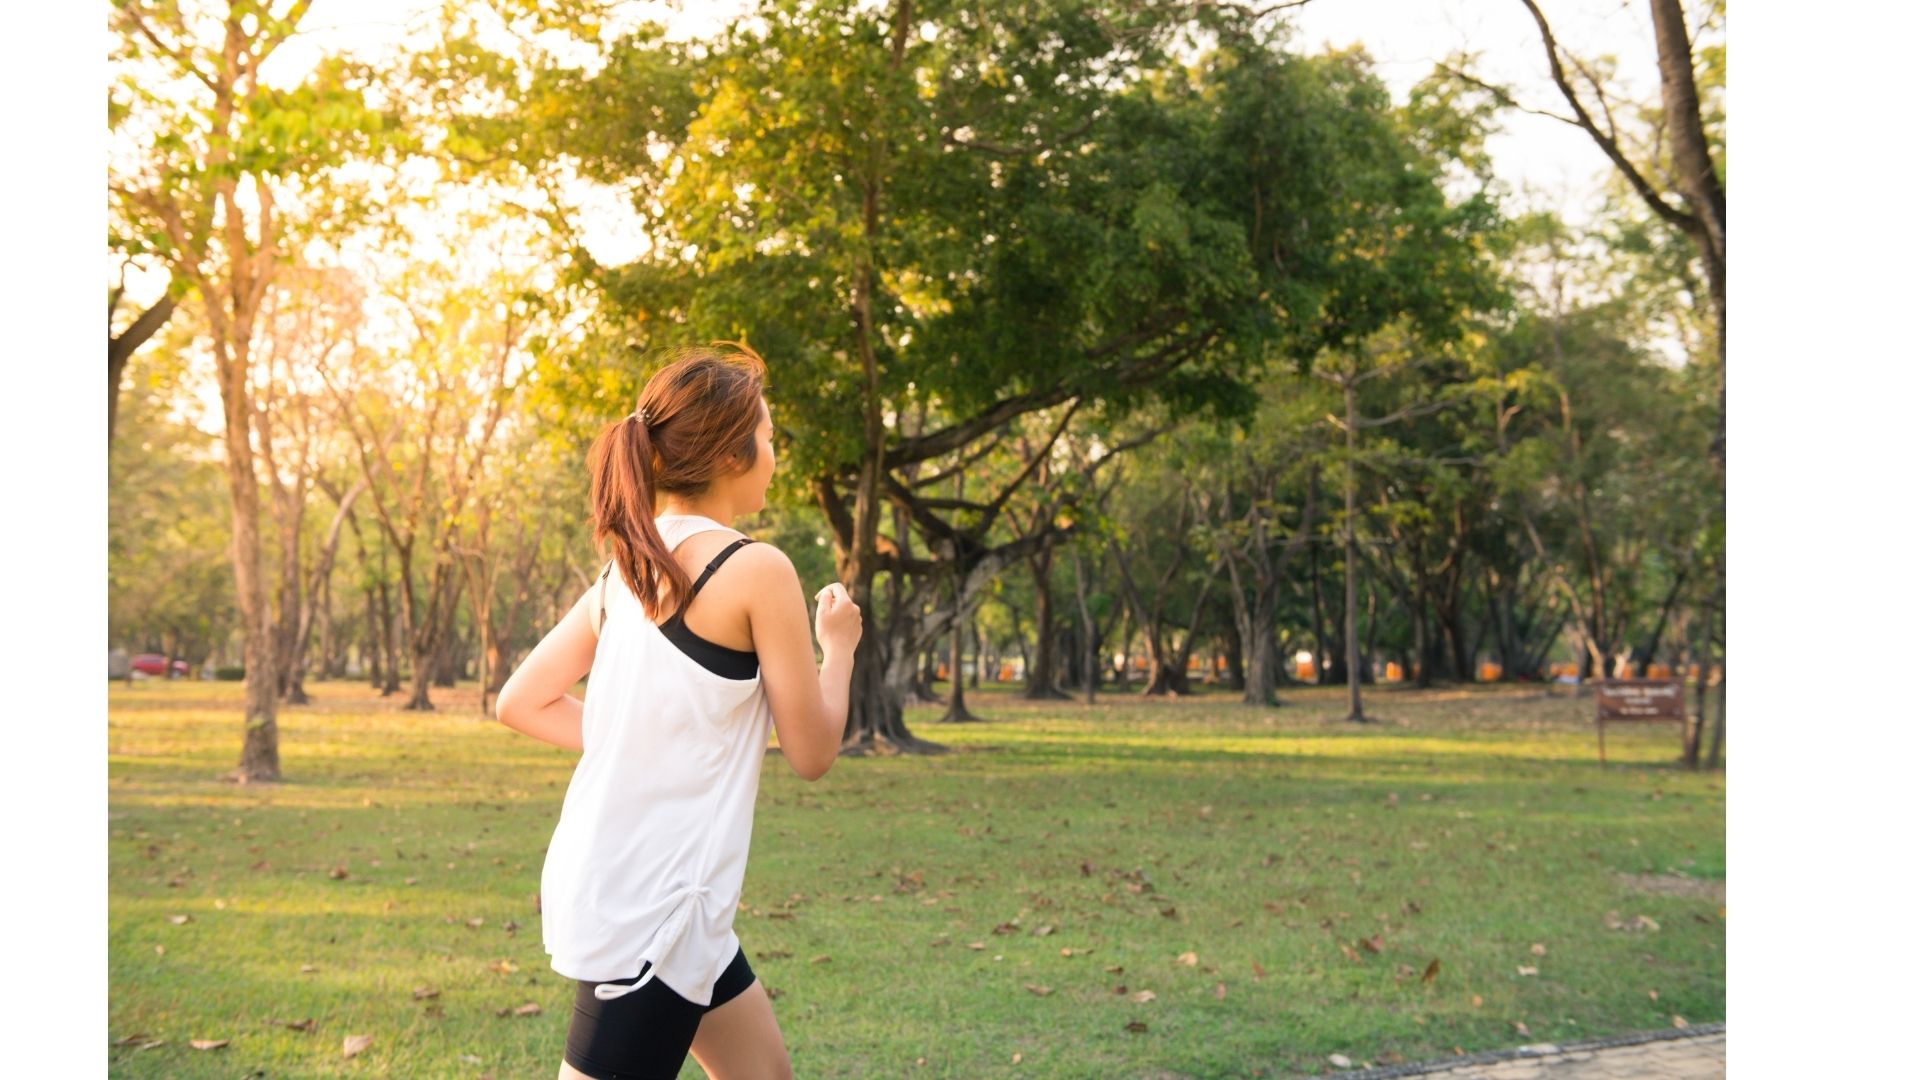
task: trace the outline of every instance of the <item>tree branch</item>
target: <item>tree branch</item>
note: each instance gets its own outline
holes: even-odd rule
[[[1662,197],[1627,158],[1615,140],[1598,128],[1587,112],[1568,78],[1561,61],[1561,51],[1553,35],[1549,24],[1535,0],[1520,0],[1532,15],[1538,27],[1546,50],[1553,81],[1573,110],[1579,127],[1585,130],[1620,171],[1634,189],[1657,215],[1674,226],[1690,232],[1700,229],[1703,224],[1695,216],[1673,206]]]

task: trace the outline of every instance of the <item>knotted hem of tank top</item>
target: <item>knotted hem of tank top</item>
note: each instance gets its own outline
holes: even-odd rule
[[[599,1001],[613,1000],[638,990],[658,975],[660,963],[684,934],[690,921],[693,907],[699,897],[712,896],[712,891],[707,885],[689,885],[675,891],[676,901],[666,920],[640,955],[640,964],[648,970],[633,984],[604,982],[595,986],[594,995]]]

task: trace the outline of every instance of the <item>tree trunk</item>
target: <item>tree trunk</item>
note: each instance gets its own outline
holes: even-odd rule
[[[987,652],[984,632],[979,627],[977,618],[971,615],[968,620],[969,633],[975,646],[974,663],[970,665],[968,677],[970,689],[979,689],[985,670]]]
[[[1367,723],[1361,696],[1358,614],[1358,550],[1355,523],[1357,513],[1355,470],[1358,420],[1353,379],[1349,378],[1343,381],[1346,416],[1345,433],[1347,449],[1344,478],[1344,497],[1345,519],[1343,524],[1344,572],[1344,617],[1345,661],[1349,711],[1345,721],[1353,723]]]
[[[1413,669],[1409,674],[1414,676],[1416,685],[1424,690],[1432,686],[1433,666],[1431,656],[1426,607],[1417,589],[1409,586],[1405,598],[1411,617],[1413,636]]]
[[[277,721],[278,685],[273,627],[262,568],[259,534],[259,488],[250,436],[252,407],[248,381],[250,374],[246,340],[222,341],[217,334],[213,347],[217,358],[225,423],[225,445],[232,524],[231,554],[242,630],[243,660],[245,667],[243,748],[233,777],[242,783],[280,780]]]
[[[1055,622],[1052,609],[1051,578],[1053,550],[1051,545],[1045,545],[1027,560],[1034,584],[1036,605],[1034,614],[1035,634],[1031,662],[1027,665],[1026,684],[1022,696],[1029,700],[1061,700],[1069,697],[1056,686],[1055,655]]]
[[[937,722],[952,723],[981,722],[981,718],[971,713],[966,706],[963,687],[964,657],[964,639],[971,621],[970,614],[968,618],[955,617],[948,635],[950,684],[946,711]],[[954,594],[958,603],[959,586],[956,580],[954,584]]]
[[[1684,747],[1684,763],[1689,770],[1699,769],[1702,738],[1706,730],[1705,703],[1705,667],[1701,625],[1704,621],[1696,617],[1691,620],[1696,625],[1686,628],[1685,638],[1686,646],[1680,669],[1683,691],[1693,666],[1700,663],[1702,676],[1694,685],[1694,707],[1688,714]]]
[[[1324,685],[1329,681],[1327,669],[1329,665],[1328,635],[1325,618],[1323,592],[1321,585],[1320,568],[1321,559],[1318,546],[1310,549],[1309,570],[1311,593],[1314,645],[1314,672],[1316,684]]]
[[[316,599],[314,611],[318,634],[319,676],[323,681],[336,675],[334,661],[335,642],[334,637],[334,623],[331,599],[331,572],[320,579],[319,595]]]
[[[1088,601],[1087,580],[1088,572],[1084,564],[1084,556],[1077,548],[1073,554],[1076,604],[1080,621],[1084,657],[1082,680],[1085,702],[1090,705],[1095,703],[1100,667],[1099,663],[1100,635]]]
[[[1375,682],[1374,668],[1377,656],[1376,647],[1379,623],[1376,586],[1369,580],[1366,612],[1368,623],[1368,628],[1362,648],[1361,667],[1363,682],[1370,685]]]
[[[1245,663],[1241,635],[1235,634],[1226,637],[1222,653],[1224,660],[1224,669],[1223,676],[1226,688],[1232,691],[1245,691]]]
[[[278,521],[280,563],[279,600],[274,628],[276,655],[277,692],[287,704],[307,704],[307,698],[295,673],[294,654],[302,620],[301,609],[305,601],[302,586],[301,559],[301,536],[304,517],[304,485],[298,477],[290,488],[283,487],[276,474],[272,479],[276,493],[274,500],[275,517]],[[268,437],[263,429],[261,438],[264,443]]]
[[[375,590],[369,587],[365,592],[367,609],[365,635],[362,652],[368,659],[367,675],[371,688],[377,691],[382,690],[384,683],[383,662],[385,655],[384,637],[381,633],[381,622],[375,599]]]
[[[1647,677],[1648,666],[1653,662],[1658,651],[1668,622],[1687,575],[1684,568],[1675,574],[1674,580],[1662,604],[1658,618],[1646,644],[1640,650],[1635,663],[1635,677],[1643,679]]]

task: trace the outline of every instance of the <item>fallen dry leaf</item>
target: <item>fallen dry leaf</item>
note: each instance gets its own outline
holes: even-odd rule
[[[1483,1005],[1483,999],[1479,994],[1471,995],[1471,1004],[1477,1007]]]
[[[1012,1054],[1011,1059],[1011,1064],[1018,1064],[1022,1061],[1023,1057],[1022,1053],[1017,1051]]]
[[[336,880],[346,879],[350,874],[344,865],[337,865],[329,870],[328,874],[329,878]]]
[[[1337,1053],[1329,1055],[1328,1059],[1331,1064],[1338,1068],[1349,1068],[1352,1064],[1351,1060],[1345,1056]]]
[[[1687,1020],[1678,1014],[1672,1014],[1671,1019],[1672,1025],[1677,1028],[1683,1028],[1689,1026]]]
[[[115,1041],[113,1045],[120,1046],[127,1046],[136,1044],[149,1038],[148,1033],[136,1033],[125,1036]]]
[[[223,1048],[230,1044],[231,1039],[192,1039],[189,1044],[195,1050],[213,1050]]]
[[[346,1035],[343,1041],[343,1056],[352,1057],[368,1049],[373,1044],[373,1036],[362,1034],[358,1035]]]
[[[1143,1033],[1148,1030],[1148,1026],[1145,1021],[1136,1020],[1128,1022],[1125,1026],[1125,1030],[1135,1033]]]
[[[309,1018],[300,1021],[275,1020],[270,1022],[294,1031],[308,1032],[312,1031],[316,1023],[315,1019]]]
[[[174,925],[183,925],[191,920],[191,916],[187,914],[171,914],[166,916],[166,921]]]
[[[1026,989],[1038,996],[1046,996],[1052,993],[1052,988],[1046,986],[1030,983],[1023,984]]]
[[[1124,969],[1124,965],[1114,965],[1104,969],[1107,973],[1118,974],[1123,973]]]
[[[1378,953],[1383,950],[1383,943],[1382,938],[1378,935],[1374,935],[1368,938],[1358,940],[1358,944],[1365,948],[1368,952]]]
[[[1255,979],[1263,979],[1266,973],[1265,969],[1255,960],[1251,964]]]
[[[821,954],[811,958],[809,962],[812,964],[819,964],[829,962],[831,959],[830,954]]]
[[[512,1010],[514,1016],[532,1016],[539,1015],[541,1011],[541,1007],[538,1003],[532,1002],[528,1002]]]
[[[310,964],[302,964],[299,969],[300,974],[308,974],[318,972],[318,966]]]
[[[483,927],[485,923],[485,918],[477,917],[466,920],[466,925],[470,928],[477,929]]]
[[[414,988],[412,992],[412,996],[414,1000],[424,1000],[434,998],[440,995],[440,991],[436,988],[423,987]]]
[[[1527,1025],[1522,1021],[1514,1021],[1513,1025],[1517,1033],[1523,1037],[1530,1037],[1531,1033]]]
[[[1188,966],[1196,966],[1198,962],[1196,953],[1192,951],[1188,951],[1180,954],[1177,958],[1177,962]]]
[[[1423,982],[1431,982],[1437,975],[1440,969],[1440,962],[1437,958],[1433,958],[1423,973],[1421,980]]]
[[[1214,987],[1213,992],[1217,1000],[1223,1000],[1226,995],[1226,986],[1224,982],[1217,982]]]
[[[1530,950],[1533,955],[1542,956],[1546,955],[1546,947],[1540,943],[1535,943],[1530,946]]]
[[[1131,1000],[1137,1003],[1146,1003],[1156,1000],[1157,996],[1151,989],[1143,989],[1132,995]]]
[[[1517,970],[1518,974],[1522,976],[1533,976],[1538,974],[1538,968],[1533,966],[1523,965],[1518,965]]]
[[[516,964],[511,959],[503,958],[490,965],[490,970],[503,975],[515,973],[519,970]]]

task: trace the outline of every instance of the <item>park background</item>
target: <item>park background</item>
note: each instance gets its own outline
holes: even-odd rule
[[[1363,52],[1308,48],[1278,32],[1287,11],[1243,21],[1230,6],[1044,5],[977,23],[923,4],[905,35],[873,5],[795,16],[780,49],[740,39],[731,55],[690,56],[669,40],[626,50],[603,72],[578,44],[604,30],[576,19],[543,28],[513,7],[461,9],[387,60],[344,59],[257,102],[246,154],[279,191],[273,264],[237,353],[251,352],[259,605],[233,589],[231,474],[223,461],[218,321],[191,287],[133,358],[114,404],[111,610],[116,645],[191,657],[195,672],[278,667],[275,679],[145,681],[114,693],[116,799],[160,813],[215,791],[199,761],[261,767],[240,718],[274,715],[291,764],[302,715],[338,720],[304,733],[330,758],[362,737],[452,735],[426,757],[464,754],[484,697],[593,557],[580,536],[578,448],[598,423],[629,407],[651,345],[743,334],[770,356],[786,492],[754,530],[849,581],[873,613],[859,736],[910,784],[941,758],[923,739],[1003,758],[958,790],[1012,781],[1027,749],[1147,759],[1129,791],[1171,782],[1186,738],[1221,759],[1149,802],[1164,809],[1263,754],[1294,762],[1325,737],[1360,775],[1441,777],[1425,739],[1459,739],[1482,757],[1591,763],[1590,704],[1550,680],[1602,670],[1719,669],[1718,334],[1694,252],[1623,175],[1603,181],[1584,214],[1504,184],[1488,153],[1514,109],[1484,57],[1450,55],[1432,76],[1390,91]],[[597,170],[689,246],[597,258],[584,239]],[[1600,124],[1638,119],[1648,175],[1670,175],[1657,114],[1621,80]],[[130,244],[116,334],[152,304],[153,230]],[[1007,51],[951,86],[886,73],[949,63],[956,45]],[[1722,858],[1717,780],[1674,773],[1636,798],[1678,798],[1671,784],[1700,783],[1707,839]],[[140,148],[179,155],[153,174],[219,187],[192,138]],[[692,79],[705,89],[643,119],[584,106],[644,99]],[[1717,764],[1725,709],[1707,693],[1697,756]],[[1136,1038],[1125,1061],[1181,1067],[1178,1038],[1157,1052]],[[1066,28],[1051,54],[1023,54],[1043,16]],[[1724,966],[1675,958],[1724,1002]],[[1718,155],[1718,103],[1709,61],[1701,115]],[[1648,737],[1639,764],[1673,767],[1675,739]],[[1298,227],[1250,245],[1248,213]],[[149,100],[114,120],[151,137]],[[1283,787],[1248,806],[1313,808]],[[1582,77],[1606,87],[1606,59],[1579,56]],[[811,42],[833,63],[779,65]],[[1442,792],[1399,784],[1387,808]],[[968,707],[989,723],[935,727]],[[1255,1045],[1270,1065],[1303,1048]],[[1518,871],[1525,889],[1549,883],[1538,865]],[[1247,795],[1287,769],[1228,785]],[[965,695],[943,677],[958,649]],[[1393,843],[1377,821],[1351,839]],[[1496,801],[1524,823],[1525,794]],[[818,126],[838,110],[864,123]]]

